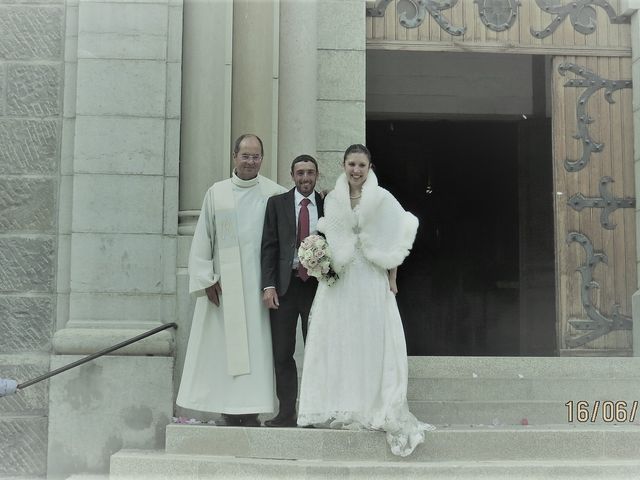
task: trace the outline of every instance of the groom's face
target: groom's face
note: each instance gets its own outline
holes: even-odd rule
[[[296,188],[303,196],[307,196],[313,192],[315,188],[317,177],[317,170],[314,164],[310,161],[302,161],[294,164],[292,174],[292,178],[295,184]]]

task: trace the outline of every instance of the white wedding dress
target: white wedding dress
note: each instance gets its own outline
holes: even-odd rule
[[[409,411],[406,397],[408,376],[408,365],[404,333],[395,297],[390,289],[386,270],[374,265],[365,258],[357,243],[353,259],[345,268],[333,286],[320,282],[311,311],[304,360],[299,407],[298,422],[300,426],[330,422],[332,428],[385,430],[392,453],[407,457],[424,439],[424,432],[435,428],[431,425],[421,422]],[[358,206],[353,213],[358,216]]]

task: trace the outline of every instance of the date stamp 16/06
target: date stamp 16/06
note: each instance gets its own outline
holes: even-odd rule
[[[635,421],[639,402],[636,400],[630,403],[621,400],[617,401],[604,400],[604,401],[597,400],[591,403],[584,400],[578,401],[569,401],[564,404],[567,409],[567,422],[570,423],[576,422],[580,423],[595,422],[599,419],[606,423],[623,423],[628,422],[632,423]]]

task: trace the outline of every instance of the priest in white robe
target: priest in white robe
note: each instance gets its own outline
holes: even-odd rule
[[[191,294],[197,297],[177,403],[182,407],[201,411],[222,413],[222,420],[216,424],[240,426],[260,426],[257,414],[275,411],[274,396],[273,363],[269,314],[262,301],[261,274],[260,265],[262,228],[267,200],[270,196],[285,192],[284,188],[259,174],[263,153],[262,141],[256,135],[246,134],[236,140],[233,153],[234,171],[232,178],[215,183],[206,193],[190,251],[189,264],[189,289]]]

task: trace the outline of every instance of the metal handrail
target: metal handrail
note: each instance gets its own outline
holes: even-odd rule
[[[161,331],[171,328],[177,329],[178,325],[176,323],[172,322],[160,326],[141,334],[124,341],[118,344],[104,349],[74,362],[42,375],[36,378],[20,384],[15,388],[19,389],[23,389],[32,385],[90,361],[141,340]]]

